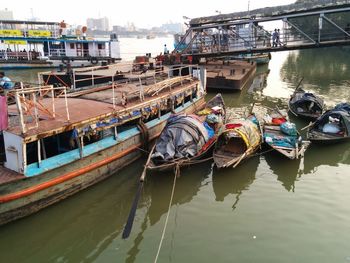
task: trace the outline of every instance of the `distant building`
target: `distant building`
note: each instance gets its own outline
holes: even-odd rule
[[[131,23],[129,22],[128,21],[126,27],[127,31],[132,32],[136,31],[136,27],[134,23],[132,21]]]
[[[109,31],[109,21],[107,17],[102,17],[104,18],[88,18],[87,21],[87,27],[92,30],[98,30],[105,31]]]
[[[0,10],[0,20],[11,20],[15,19],[13,17],[13,12],[9,10],[6,7],[4,10]]]
[[[115,25],[112,27],[112,30],[113,32],[118,34],[126,32],[126,28],[121,26]]]
[[[171,23],[166,23],[161,26],[161,29],[166,32],[173,33],[183,33],[184,29],[183,28],[183,24],[179,23],[173,23],[169,22]]]

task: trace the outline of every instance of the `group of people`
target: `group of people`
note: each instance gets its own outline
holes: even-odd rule
[[[280,40],[280,29],[275,29],[273,33],[272,34],[272,47],[277,47],[282,45],[282,42]]]

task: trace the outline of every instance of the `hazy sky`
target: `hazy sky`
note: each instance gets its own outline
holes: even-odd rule
[[[35,16],[45,21],[60,21],[64,19],[68,24],[85,24],[88,17],[96,18],[106,16],[110,19],[110,25],[124,25],[128,22],[134,22],[137,27],[149,27],[156,26],[169,21],[178,22],[183,22],[183,15],[192,18],[203,16],[215,15],[217,10],[223,13],[229,13],[237,11],[245,11],[248,7],[248,0],[200,0],[171,0],[173,1],[145,0],[101,0],[97,1],[81,0],[62,0],[58,1],[40,0],[31,0],[29,1],[18,0],[8,1],[3,3],[1,9],[6,8],[13,11],[15,19],[21,20],[25,20],[31,17],[31,8]],[[271,0],[267,1],[259,0],[250,0],[250,9],[294,3],[296,0]]]

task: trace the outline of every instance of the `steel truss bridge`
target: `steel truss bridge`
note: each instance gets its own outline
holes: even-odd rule
[[[192,19],[187,30],[175,47],[175,52],[179,52],[184,56],[191,56],[195,59],[215,57],[223,57],[236,56],[241,54],[274,52],[279,51],[326,47],[346,45],[350,45],[350,1],[327,1],[323,0],[324,4],[311,6],[303,5],[290,5],[271,8],[266,8],[244,12],[225,15]],[[273,30],[279,26],[279,40],[273,42]]]

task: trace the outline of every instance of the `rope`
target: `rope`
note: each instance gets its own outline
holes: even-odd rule
[[[154,259],[154,263],[156,263],[157,262],[160,251],[165,234],[166,229],[170,212],[172,202],[175,189],[176,181],[176,179],[178,175],[180,172],[180,166],[177,164],[176,166],[174,179],[173,186],[170,199],[168,210],[166,218],[164,227],[162,233],[161,239],[159,245],[155,260]]]

